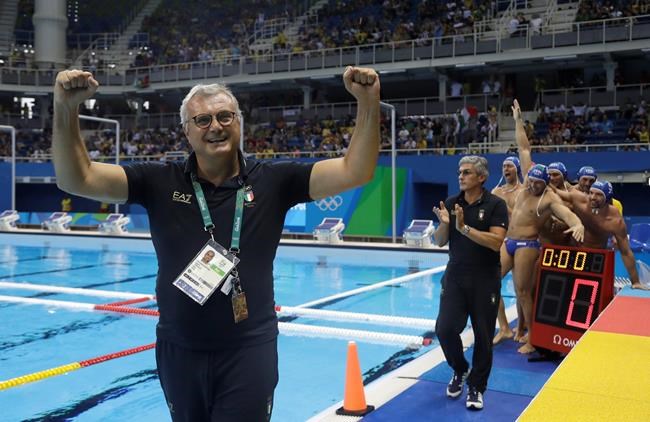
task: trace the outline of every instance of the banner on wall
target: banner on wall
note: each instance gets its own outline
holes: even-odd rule
[[[324,218],[342,218],[345,224],[347,225],[356,207],[357,200],[363,188],[357,188],[342,193],[317,200],[306,204],[306,216],[305,233],[313,232],[314,228],[322,222]]]
[[[379,236],[390,235],[392,215],[391,202],[391,168],[381,166],[376,169],[374,179],[364,186],[304,204],[299,204],[290,209],[285,220],[285,231],[292,232],[309,233],[326,218],[342,218],[346,228],[343,234],[354,235]],[[398,220],[402,219],[407,195],[406,184],[410,179],[410,171],[406,169],[397,169],[396,179]],[[399,223],[397,230],[401,232],[403,224]]]

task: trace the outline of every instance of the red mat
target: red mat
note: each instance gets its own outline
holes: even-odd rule
[[[644,336],[650,337],[650,298],[618,296],[606,309],[592,326],[590,330],[605,332],[626,334]]]

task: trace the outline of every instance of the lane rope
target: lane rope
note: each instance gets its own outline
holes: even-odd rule
[[[299,305],[300,308],[307,307],[311,307],[339,299],[378,289],[384,287],[408,282],[426,276],[442,272],[446,269],[446,265],[435,267],[430,269],[406,275],[359,288],[339,293],[316,300]]]
[[[314,326],[302,324],[278,322],[281,333],[287,335],[295,334],[302,336],[309,336],[331,338],[338,338],[346,340],[363,340],[370,343],[396,345],[404,346],[415,349],[425,346],[431,345],[433,341],[431,338],[425,338],[421,336],[414,336],[380,332],[360,330],[345,329],[341,328],[320,326]]]
[[[68,373],[79,369],[101,363],[106,361],[123,357],[138,353],[155,348],[155,343],[150,344],[112,353],[89,359],[60,366],[9,379],[4,381],[0,381],[0,391],[25,384]]]
[[[139,293],[124,292],[79,288],[66,287],[49,285],[27,283],[5,282],[0,281],[0,288],[18,289],[45,292],[50,292],[65,293],[86,296],[101,297],[121,299],[135,299],[147,297],[150,300],[155,300],[155,296]]]
[[[426,338],[419,336],[414,336],[359,330],[344,329],[324,326],[314,326],[302,324],[279,322],[279,329],[282,334],[293,334],[316,335],[320,337],[335,337],[350,340],[363,340],[385,344],[397,344],[406,345],[410,347],[418,347],[431,344],[431,339]],[[150,316],[159,316],[159,311],[155,310],[129,307],[124,306],[102,305],[87,303],[31,298],[4,296],[0,296],[0,301],[38,305],[43,305],[90,311],[96,310],[129,314],[136,314]],[[336,311],[326,311],[332,313],[336,313]]]
[[[300,316],[305,316],[328,320],[343,321],[349,321],[375,323],[386,325],[411,328],[421,328],[430,330],[435,328],[436,320],[430,319],[405,317],[384,315],[338,311],[295,307],[291,307],[276,305],[275,309],[278,314]]]

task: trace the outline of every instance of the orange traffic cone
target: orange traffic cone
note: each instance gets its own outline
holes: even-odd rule
[[[360,366],[357,351],[357,346],[353,340],[348,343],[346,378],[344,398],[344,406],[336,410],[336,415],[341,415],[362,416],[374,410],[374,406],[366,405],[364,389]]]

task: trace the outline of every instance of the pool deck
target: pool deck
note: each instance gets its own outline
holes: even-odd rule
[[[646,420],[650,414],[650,365],[646,362],[650,352],[650,292],[630,289],[629,285],[623,288],[568,355],[561,361],[528,362],[528,357],[517,353],[518,344],[510,339],[495,346],[492,372],[484,398],[485,408],[481,411],[466,410],[464,396],[449,400],[444,392],[452,373],[438,347],[386,378],[366,386],[366,402],[378,408],[362,418],[334,416],[333,411],[343,404],[338,403],[309,421],[346,421],[359,420],[371,422],[404,420],[409,421],[512,421],[621,420]],[[471,344],[471,332],[464,332],[463,339],[465,344]],[[472,348],[468,347],[466,355],[471,356]],[[508,309],[509,321],[514,310]]]

